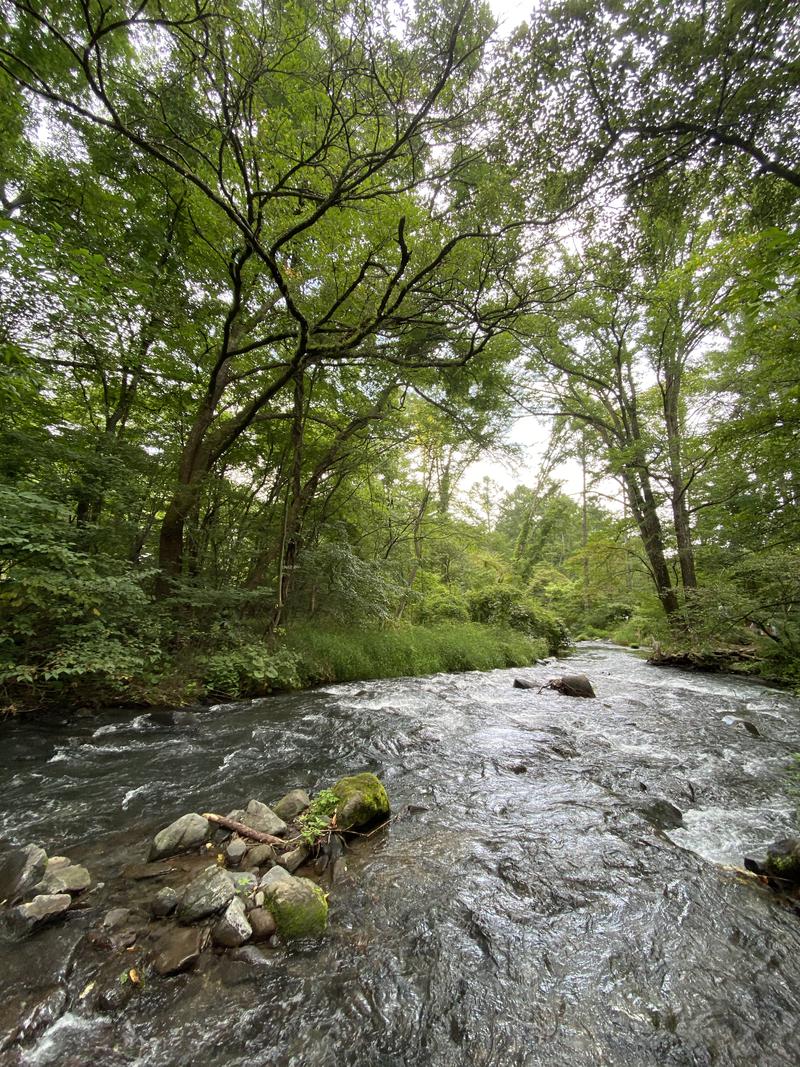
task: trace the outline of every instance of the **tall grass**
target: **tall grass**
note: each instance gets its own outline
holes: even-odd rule
[[[323,628],[306,624],[293,627],[286,636],[284,645],[299,656],[297,671],[303,685],[474,670],[524,666],[548,654],[546,640],[528,637],[516,631],[473,623],[444,623],[434,626],[406,626],[390,629]]]

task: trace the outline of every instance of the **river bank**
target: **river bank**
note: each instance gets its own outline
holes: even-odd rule
[[[546,639],[506,628],[463,622],[424,626],[407,624],[370,628],[297,625],[272,638],[238,634],[235,639],[221,637],[214,641],[181,642],[177,648],[160,650],[158,660],[140,672],[116,677],[100,667],[43,682],[10,684],[0,687],[0,715],[10,716],[55,710],[88,713],[101,706],[119,706],[135,710],[158,709],[249,698],[343,682],[528,666],[557,650]]]

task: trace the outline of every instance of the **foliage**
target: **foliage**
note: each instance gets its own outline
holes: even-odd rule
[[[247,644],[239,647],[229,647],[202,657],[201,664],[204,684],[209,694],[218,697],[234,699],[243,696],[261,696],[273,691],[299,688],[300,682],[298,673],[299,661],[298,656],[288,649],[272,650],[262,644]]]
[[[545,639],[550,654],[554,654],[569,644],[569,634],[561,621],[526,595],[521,589],[510,586],[494,586],[489,589],[473,593],[469,599],[470,616],[474,621],[494,626],[506,626],[532,637]]]
[[[312,800],[311,805],[299,816],[300,833],[305,842],[312,847],[329,830],[331,818],[334,814],[340,802],[340,798],[329,789],[322,789]]]

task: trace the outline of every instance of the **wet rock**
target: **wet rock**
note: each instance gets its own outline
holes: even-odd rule
[[[528,767],[524,764],[515,764],[509,767],[509,769],[512,773],[520,775],[527,773]]]
[[[284,795],[273,807],[273,810],[276,815],[288,823],[303,811],[311,805],[311,799],[307,793],[301,789],[295,789]]]
[[[252,910],[248,915],[248,920],[252,930],[252,939],[255,941],[263,941],[267,940],[276,933],[277,929],[275,918],[269,910],[263,907],[259,907]]]
[[[154,837],[148,860],[152,861],[176,854],[193,850],[203,844],[209,837],[211,833],[211,824],[200,815],[195,813],[190,813],[181,817],[162,830]]]
[[[210,866],[190,882],[178,903],[177,912],[178,921],[185,924],[196,922],[225,908],[234,896],[234,887],[231,880],[225,872],[216,866]]]
[[[300,844],[295,848],[283,854],[278,857],[278,863],[289,872],[292,873],[307,860],[310,854],[310,850],[308,846],[304,844]]]
[[[2,930],[8,940],[19,940],[25,938],[46,924],[64,915],[71,904],[70,894],[42,894],[34,897],[32,901],[7,909],[2,917]]]
[[[53,894],[68,893],[74,896],[90,887],[91,883],[91,877],[89,872],[85,867],[70,864],[53,869],[48,868],[43,879],[36,888],[37,892],[45,894]]]
[[[164,918],[170,915],[176,910],[179,900],[177,892],[171,887],[163,887],[154,896],[150,904],[150,911],[154,918]]]
[[[539,686],[536,682],[520,678],[515,678],[513,682],[513,688],[522,689],[526,690],[539,688]]]
[[[276,885],[282,882],[292,881],[292,875],[282,867],[277,866],[272,868],[261,878],[258,889],[267,893]]]
[[[675,805],[664,799],[657,798],[649,802],[639,805],[637,809],[645,819],[658,829],[665,830],[675,829],[683,826],[683,814]]]
[[[342,778],[333,787],[333,791],[341,800],[336,812],[336,824],[339,829],[348,829],[363,826],[378,820],[387,818],[390,813],[389,799],[384,786],[377,776],[368,772]]]
[[[6,855],[0,863],[0,902],[12,903],[28,894],[42,879],[45,874],[48,862],[46,852],[38,846],[29,844]]]
[[[157,945],[153,963],[158,974],[165,976],[181,973],[194,967],[200,955],[207,944],[210,936],[208,928],[202,927],[188,929],[172,927],[162,937]]]
[[[212,930],[212,938],[215,944],[225,947],[237,947],[249,940],[253,933],[251,924],[246,915],[244,903],[236,896],[230,903],[225,911]]]
[[[251,966],[262,967],[267,966],[268,962],[264,955],[252,944],[247,944],[230,952],[230,958],[235,961],[248,964]]]
[[[723,724],[730,727],[738,728],[745,731],[751,735],[757,737],[761,736],[759,731],[755,724],[745,718],[731,715],[725,715],[722,720]]]
[[[246,842],[238,836],[234,835],[225,847],[225,855],[228,862],[233,866],[238,866],[245,856],[248,850]]]
[[[268,908],[274,918],[279,935],[285,940],[322,936],[327,925],[328,905],[324,893],[316,884],[308,879],[289,876],[288,880],[277,881],[265,890]]]
[[[128,924],[134,920],[134,913],[131,909],[123,907],[117,907],[109,910],[104,917],[101,925],[106,929],[113,930],[121,928]]]
[[[567,674],[557,678],[551,679],[546,687],[568,696],[586,698],[594,698],[596,694],[588,677],[584,674]]]
[[[277,855],[273,846],[266,844],[260,844],[249,849],[247,853],[246,862],[248,866],[257,867],[262,867],[268,864],[273,864],[277,862]]]

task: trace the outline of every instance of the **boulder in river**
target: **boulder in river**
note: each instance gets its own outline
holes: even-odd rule
[[[516,677],[513,682],[513,688],[524,689],[526,690],[539,688],[539,683],[529,680]]]
[[[566,674],[558,678],[551,679],[547,684],[546,688],[552,689],[564,695],[586,698],[595,698],[596,694],[590,681],[585,674]]]
[[[64,915],[71,903],[70,894],[42,894],[34,897],[31,901],[6,910],[2,917],[2,930],[8,940],[20,940],[28,936],[46,924]]]
[[[327,925],[328,907],[327,900],[321,888],[309,879],[289,876],[287,879],[275,880],[266,890],[266,904],[275,921],[278,934],[285,940],[322,936]]]
[[[178,904],[177,911],[177,920],[184,924],[196,922],[225,908],[235,895],[233,882],[226,872],[215,866],[209,866],[190,882]]]
[[[304,842],[293,849],[282,854],[278,859],[278,863],[288,871],[292,873],[306,861],[310,854],[310,849]]]
[[[170,915],[176,910],[179,900],[178,894],[172,887],[166,886],[159,890],[153,898],[150,904],[150,911],[154,918],[164,918]]]
[[[250,867],[263,867],[277,862],[277,855],[272,845],[264,843],[265,844],[258,844],[248,850],[246,858],[246,865]]]
[[[197,813],[190,813],[181,817],[162,830],[155,836],[150,850],[149,861],[159,860],[165,857],[193,850],[209,839],[211,832],[211,823]]]
[[[26,896],[42,880],[47,868],[48,860],[45,850],[35,845],[29,844],[6,855],[0,863],[0,902],[11,903]]]
[[[277,925],[274,917],[270,911],[264,907],[257,907],[249,912],[247,917],[252,930],[252,937],[254,941],[261,941],[268,940],[277,930]]]
[[[274,813],[282,819],[288,822],[295,818],[303,811],[311,805],[311,799],[306,791],[299,789],[294,789],[282,797],[273,807]]]
[[[390,813],[389,799],[384,786],[377,776],[368,772],[342,778],[333,786],[332,791],[341,800],[336,812],[336,825],[338,829],[343,830],[364,826],[383,818],[387,818]]]

